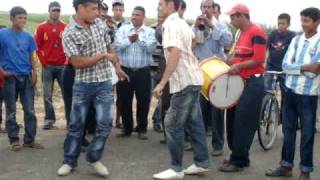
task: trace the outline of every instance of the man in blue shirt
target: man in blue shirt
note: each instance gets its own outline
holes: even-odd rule
[[[12,22],[12,28],[5,28],[0,30],[0,48],[1,66],[4,70],[6,79],[3,91],[6,108],[6,124],[11,150],[16,151],[20,150],[21,146],[19,142],[19,126],[16,121],[16,98],[19,97],[23,107],[25,128],[24,142],[23,147],[41,149],[44,147],[35,142],[37,122],[35,114],[34,103],[34,88],[37,80],[33,54],[36,49],[36,44],[31,34],[23,30],[27,19],[27,12],[21,7],[13,7],[10,12],[10,18]]]
[[[117,91],[119,93],[119,97],[121,110],[121,115],[124,127],[123,132],[118,137],[126,137],[130,136],[133,130],[133,120],[132,107],[133,95],[136,94],[137,104],[137,130],[139,139],[143,140],[148,139],[146,135],[148,123],[148,115],[151,97],[151,84],[150,65],[152,61],[152,54],[154,49],[156,48],[157,42],[155,38],[155,33],[153,29],[148,27],[143,24],[145,17],[145,11],[143,7],[138,6],[134,8],[132,15],[132,24],[122,26],[116,33],[115,43],[114,44],[119,55],[121,65],[123,69],[129,76],[129,80],[118,82]]]
[[[207,58],[215,56],[225,61],[226,57],[224,51],[224,47],[230,45],[231,45],[233,39],[232,34],[227,25],[223,23],[218,21],[218,15],[216,18],[213,14],[219,14],[219,12],[215,13],[215,9],[216,10],[220,11],[220,8],[215,8],[215,6],[220,7],[214,4],[213,0],[202,0],[201,7],[202,15],[198,17],[193,27],[193,31],[195,32],[197,42],[194,51],[195,55],[200,62]],[[224,124],[223,111],[216,108],[212,106],[210,102],[203,96],[201,96],[200,101],[203,119],[207,130],[209,124],[212,122],[212,145],[213,149],[212,154],[214,156],[218,156],[222,155],[223,151],[222,152],[224,141]],[[204,25],[204,29],[202,29],[201,25]]]
[[[286,89],[284,94],[284,98],[282,130],[284,134],[281,160],[279,168],[271,169],[266,172],[266,176],[278,177],[280,176],[291,177],[294,164],[296,134],[299,120],[300,121],[301,127],[300,158],[301,160],[299,165],[301,173],[299,179],[300,180],[310,180],[310,174],[313,170],[313,149],[315,129],[316,118],[317,100],[320,90],[320,35],[317,31],[320,21],[320,9],[311,7],[303,10],[300,14],[302,27],[304,31],[302,35],[298,35],[293,39],[283,60],[282,68],[286,74],[285,83]]]
[[[287,29],[290,25],[290,15],[286,13],[283,13],[278,16],[278,29],[271,32],[271,33],[268,38],[268,44],[269,56],[266,67],[267,71],[282,71],[282,64],[284,56],[288,49],[289,45],[294,37],[295,33]],[[281,92],[281,108],[283,105],[283,101],[284,97],[283,96],[285,87],[284,83],[284,79],[285,79],[284,75],[280,75],[277,79],[279,83]],[[271,88],[273,79],[272,75],[265,74],[265,89],[267,90]]]

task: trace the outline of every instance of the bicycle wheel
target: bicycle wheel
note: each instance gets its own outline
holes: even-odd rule
[[[278,102],[275,96],[269,93],[265,95],[263,99],[262,104],[260,115],[260,121],[258,131],[258,137],[259,143],[264,150],[268,150],[271,149],[277,135],[278,125],[279,127],[280,112]]]

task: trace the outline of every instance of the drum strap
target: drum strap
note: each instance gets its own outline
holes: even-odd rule
[[[239,30],[238,29],[235,35],[235,39],[234,43],[233,43],[231,48],[228,54],[228,59],[232,59],[230,58],[234,57],[235,51],[235,49],[241,35],[241,31]]]

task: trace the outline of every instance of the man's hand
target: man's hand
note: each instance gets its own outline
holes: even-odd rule
[[[36,70],[32,70],[32,74],[31,77],[32,75],[31,79],[32,87],[36,87],[37,79],[37,74]]]
[[[306,72],[310,72],[315,74],[319,74],[320,72],[320,64],[307,64],[309,65],[304,65],[301,69],[301,71]]]
[[[231,65],[228,73],[231,75],[236,75],[240,73],[241,69],[239,65],[240,64],[234,64],[232,65]]]
[[[161,96],[164,88],[164,86],[160,83],[158,84],[157,85],[154,89],[152,93],[154,97],[156,97],[158,100]]]
[[[104,54],[104,57],[108,60],[114,64],[117,60],[117,55],[114,53],[108,53],[108,52]]]
[[[132,43],[136,42],[139,38],[139,35],[137,34],[133,34],[130,36],[128,36],[130,42]]]
[[[120,64],[118,63],[114,65],[116,72],[116,73],[118,76],[121,82],[122,81],[126,80],[130,81],[130,79],[128,75],[124,72],[120,66]]]

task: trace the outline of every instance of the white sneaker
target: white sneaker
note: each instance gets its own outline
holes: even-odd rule
[[[154,179],[165,180],[179,179],[183,179],[184,177],[184,173],[182,172],[176,172],[176,171],[172,169],[168,169],[168,170],[161,172],[157,174],[154,174],[153,177]]]
[[[73,168],[69,165],[68,164],[64,164],[58,169],[57,174],[60,176],[66,176],[70,174]]]
[[[93,167],[97,174],[103,177],[107,177],[109,174],[108,170],[102,163],[98,161],[99,162],[91,163],[92,168]]]
[[[192,164],[192,165],[188,167],[188,168],[183,171],[185,175],[204,175],[204,173],[210,171],[206,168],[199,167],[194,164]]]

